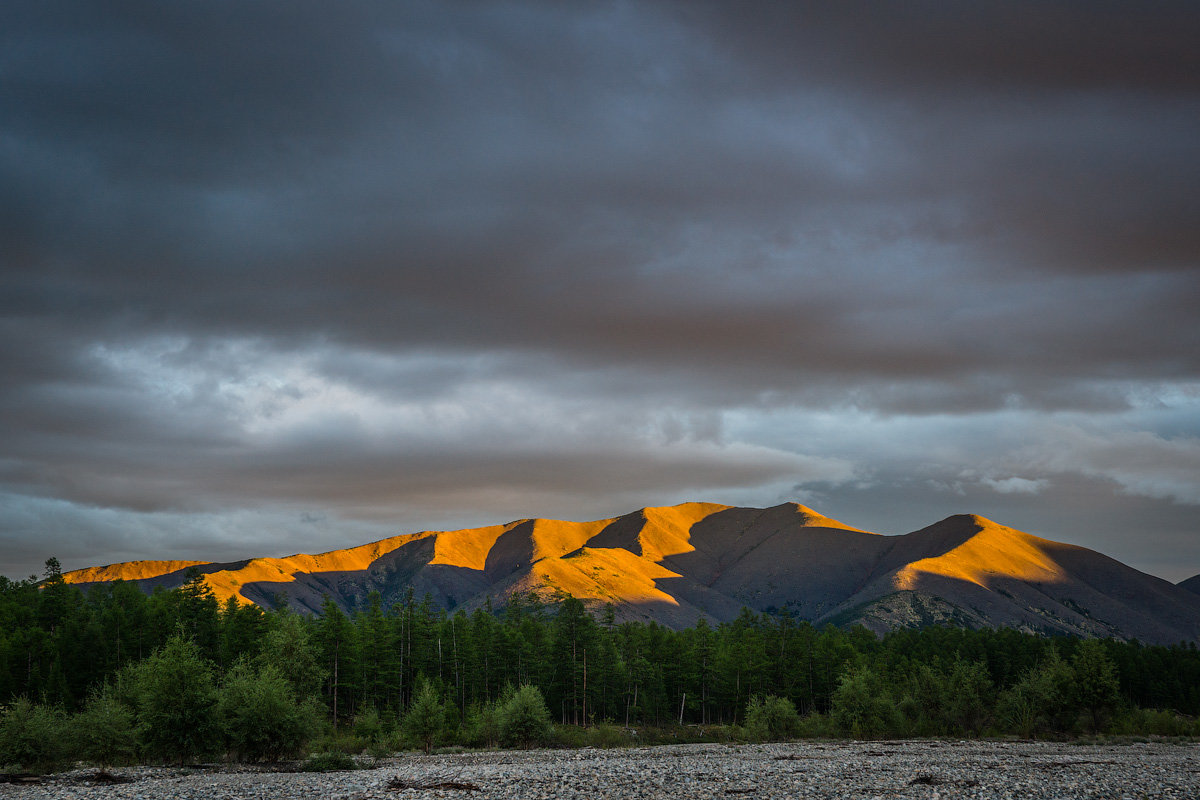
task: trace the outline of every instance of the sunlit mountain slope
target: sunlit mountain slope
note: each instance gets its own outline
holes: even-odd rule
[[[734,619],[745,606],[756,611],[783,612],[818,623],[862,624],[876,631],[937,623],[973,626],[1010,626],[1029,631],[1136,638],[1152,642],[1200,641],[1200,604],[1189,590],[1140,572],[1093,551],[1040,538],[973,515],[958,515],[903,536],[883,536],[856,529],[793,502],[765,509],[690,502],[678,506],[642,509],[617,518],[585,522],[533,519],[474,529],[406,534],[349,549],[236,562],[140,561],[68,572],[65,579],[82,584],[123,579],[147,587],[180,585],[190,568],[198,569],[219,599],[272,606],[285,597],[293,608],[316,611],[327,597],[347,611],[362,605],[374,590],[390,605],[410,592],[451,610],[503,604],[515,593],[535,593],[548,601],[569,593],[597,609],[611,603],[619,619],[652,620],[674,627],[689,626],[702,617],[717,622]]]

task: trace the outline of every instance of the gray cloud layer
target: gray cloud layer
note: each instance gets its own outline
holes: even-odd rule
[[[963,509],[1099,548],[1176,579],[1200,571],[1195,528],[1183,522],[1200,500],[1200,14],[1192,3],[791,4],[782,10],[721,3],[173,3],[12,3],[0,13],[0,573],[23,574],[54,553],[70,566],[142,555],[231,556],[329,547],[410,528],[552,514],[579,518],[690,498],[762,503],[801,496],[850,522],[896,533]]]

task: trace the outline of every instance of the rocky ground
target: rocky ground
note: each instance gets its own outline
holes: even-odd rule
[[[0,799],[190,800],[279,799],[308,800],[390,798],[459,798],[463,800],[540,800],[554,798],[827,798],[833,799],[898,798],[925,800],[956,798],[1011,798],[1015,800],[1105,798],[1200,798],[1200,744],[1145,743],[1124,745],[1086,745],[1032,742],[907,741],[903,742],[794,743],[759,745],[684,745],[634,749],[512,752],[502,751],[423,756],[408,755],[379,762],[375,769],[324,774],[212,769],[136,768],[115,771],[134,780],[116,785],[91,785],[86,770],[46,777],[40,785],[0,784]],[[457,788],[423,789],[395,787],[430,783],[457,784]]]

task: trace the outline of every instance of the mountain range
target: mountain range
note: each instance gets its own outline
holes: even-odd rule
[[[973,627],[1006,626],[1029,632],[1138,639],[1152,644],[1200,640],[1200,575],[1176,586],[1091,550],[1034,536],[974,515],[957,515],[905,535],[885,536],[853,528],[793,502],[763,509],[687,502],[678,506],[646,508],[615,518],[586,522],[528,519],[473,529],[411,533],[344,550],[222,563],[195,561],[136,561],[66,572],[66,581],[84,584],[124,579],[146,588],[180,586],[190,568],[197,568],[218,598],[273,606],[285,595],[291,608],[318,612],[326,595],[347,611],[361,606],[373,590],[389,605],[411,590],[450,611],[504,604],[513,594],[535,593],[547,599],[569,593],[595,608],[611,603],[618,619],[653,621],[674,628],[690,626],[702,617],[714,622],[733,620],[744,608],[767,613],[787,612],[820,625],[864,625],[874,631],[939,624]]]

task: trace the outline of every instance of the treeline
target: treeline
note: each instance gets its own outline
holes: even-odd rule
[[[12,741],[75,714],[74,731],[98,730],[100,740],[126,743],[107,758],[192,758],[218,753],[249,759],[291,756],[314,744],[335,748],[524,741],[501,726],[516,697],[548,712],[562,741],[577,741],[586,728],[616,739],[662,735],[706,737],[824,735],[874,736],[1014,734],[1028,736],[1110,731],[1194,734],[1200,706],[1200,656],[1194,643],[1169,647],[1027,635],[1015,631],[938,628],[895,632],[880,639],[863,628],[844,630],[746,611],[733,622],[674,631],[652,623],[615,622],[611,607],[593,617],[572,597],[550,605],[518,596],[503,609],[448,614],[411,594],[387,609],[374,593],[350,616],[328,601],[319,617],[217,601],[197,572],[179,589],[148,594],[122,581],[82,590],[65,582],[51,559],[44,581],[0,581],[0,704],[7,708],[0,726],[0,761],[14,758]],[[279,729],[256,734],[253,719],[276,719]],[[414,712],[438,721],[416,726]],[[180,741],[180,728],[195,740]]]

